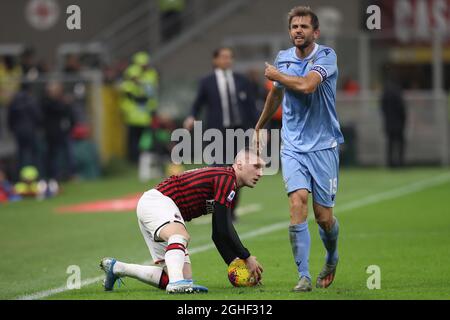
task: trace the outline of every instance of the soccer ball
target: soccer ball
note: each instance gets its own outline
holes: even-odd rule
[[[229,264],[228,269],[228,278],[231,284],[236,287],[247,287],[254,286],[258,283],[256,281],[249,271],[245,262],[243,259],[235,259]]]

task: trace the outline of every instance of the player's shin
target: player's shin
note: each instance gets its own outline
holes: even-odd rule
[[[319,224],[319,233],[323,243],[327,251],[326,259],[326,263],[330,265],[335,265],[338,260],[338,252],[337,248],[339,231],[339,225],[338,220],[334,217],[334,223],[329,231],[325,231]]]
[[[183,270],[185,259],[186,248],[187,244],[187,240],[183,236],[179,235],[171,235],[168,240],[168,246],[166,247],[165,260],[167,267],[170,282],[173,283],[184,279]]]
[[[289,226],[289,230],[290,240],[295,261],[299,273],[299,277],[306,277],[311,281],[311,276],[309,272],[309,262],[310,246],[311,242],[310,235],[307,222],[303,223]]]
[[[164,289],[168,282],[163,279],[167,278],[167,274],[163,270],[163,268],[156,266],[148,266],[133,264],[129,264],[117,261],[114,267],[114,274],[120,277],[130,277],[155,287]],[[165,286],[162,288],[161,285]]]

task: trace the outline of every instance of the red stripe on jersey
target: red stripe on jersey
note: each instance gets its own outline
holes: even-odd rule
[[[227,181],[226,177],[222,177],[221,181],[220,179],[219,189],[217,189],[216,194],[215,200],[221,202],[222,202],[223,195],[223,191],[222,191],[225,186],[227,182]]]
[[[224,176],[224,179],[222,187],[218,190],[216,194],[218,198],[217,199],[220,203],[224,203],[225,193],[223,192],[226,186],[228,181],[227,180]]]
[[[225,178],[226,177],[222,176],[218,178],[218,183],[216,185],[216,194],[219,194],[220,190],[224,187],[223,186],[225,179]]]
[[[231,188],[233,183],[232,179],[230,179],[228,178],[225,186],[221,191],[223,194],[221,201],[224,201],[221,203],[225,203],[226,199],[230,193],[231,192]]]

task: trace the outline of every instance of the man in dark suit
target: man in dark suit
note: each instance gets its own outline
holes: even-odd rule
[[[214,72],[201,79],[199,89],[195,100],[192,106],[191,116],[186,119],[184,126],[188,129],[192,129],[194,121],[200,114],[202,107],[206,106],[206,120],[205,129],[214,128],[221,130],[226,129],[236,129],[241,128],[245,130],[253,127],[258,116],[254,99],[248,79],[244,76],[238,73],[232,71],[233,57],[233,53],[230,48],[222,47],[217,49],[213,53],[213,60]]]
[[[201,79],[196,97],[192,106],[191,115],[184,121],[184,127],[189,130],[193,128],[195,119],[198,119],[203,107],[206,107],[205,112],[206,122],[203,126],[204,131],[211,128],[219,129],[223,134],[224,147],[223,150],[224,159],[223,163],[217,163],[216,165],[226,164],[226,154],[232,151],[226,149],[225,129],[241,129],[246,130],[255,126],[258,116],[255,100],[252,92],[250,83],[246,77],[238,73],[232,71],[233,59],[233,53],[231,49],[226,47],[221,47],[213,51],[213,63],[214,71],[210,74]],[[234,141],[233,159],[237,152],[236,144]]]

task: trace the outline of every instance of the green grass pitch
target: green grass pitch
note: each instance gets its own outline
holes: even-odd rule
[[[81,280],[91,280],[103,275],[97,264],[103,256],[111,256],[127,262],[141,263],[150,260],[149,253],[138,228],[135,213],[57,214],[53,211],[58,206],[118,197],[144,191],[154,183],[146,185],[137,182],[135,171],[124,176],[93,182],[77,182],[64,185],[63,193],[56,198],[41,202],[30,200],[0,205],[0,299],[11,299],[27,297],[49,299],[234,299],[450,299],[450,176],[447,169],[414,168],[397,171],[374,169],[342,170],[336,208],[341,227],[339,243],[340,261],[335,281],[328,290],[315,289],[310,293],[294,293],[290,291],[297,282],[297,275],[288,238],[288,205],[281,176],[265,176],[255,189],[246,189],[242,194],[240,207],[257,206],[256,211],[240,217],[236,226],[245,244],[264,266],[263,285],[255,288],[232,288],[227,279],[226,267],[215,249],[204,245],[212,244],[210,225],[187,223],[192,239],[189,248],[194,251],[191,257],[195,280],[211,290],[207,295],[173,296],[132,279],[125,279],[125,285],[109,293],[103,291],[100,281],[85,285],[79,290],[63,290],[69,274],[65,273],[69,265],[78,265],[81,269]],[[312,240],[310,268],[314,278],[322,267],[325,253],[310,209],[310,229]],[[366,268],[372,265],[379,266],[381,273],[381,290],[368,290],[367,285],[368,275]]]

